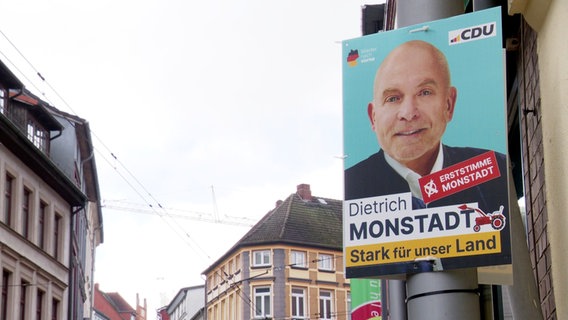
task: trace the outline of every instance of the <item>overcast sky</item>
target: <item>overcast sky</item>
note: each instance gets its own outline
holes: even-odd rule
[[[0,24],[0,57],[27,86],[59,109],[89,120],[95,146],[101,196],[104,204],[104,243],[97,248],[95,278],[104,292],[118,292],[135,308],[136,292],[148,301],[149,319],[153,319],[155,309],[170,302],[180,288],[204,283],[201,272],[220,257],[247,231],[248,227],[227,224],[236,217],[252,224],[274,207],[275,202],[292,194],[300,183],[310,183],[313,195],[342,200],[342,134],[341,41],[361,35],[361,6],[377,3],[358,0],[220,1],[167,0],[159,1],[130,1],[22,0],[3,3]],[[217,214],[224,223],[203,222]],[[196,213],[203,213],[201,220],[180,218],[174,215],[197,217]],[[148,205],[169,209],[147,212]],[[136,209],[131,211],[113,209],[110,205]],[[36,76],[39,71],[46,81]]]

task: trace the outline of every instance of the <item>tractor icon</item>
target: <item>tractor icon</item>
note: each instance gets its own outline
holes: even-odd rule
[[[503,229],[505,225],[506,218],[503,214],[504,206],[500,206],[499,210],[492,213],[486,213],[479,208],[475,208],[469,207],[465,204],[458,207],[460,210],[464,210],[469,209],[473,210],[479,214],[479,216],[475,218],[475,224],[472,229],[476,232],[480,232],[481,225],[485,225],[490,224],[494,229],[499,231]]]

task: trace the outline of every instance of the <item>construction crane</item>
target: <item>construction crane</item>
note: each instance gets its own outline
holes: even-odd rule
[[[225,224],[230,225],[251,227],[257,222],[251,219],[242,217],[234,217],[226,216],[222,219],[218,217],[217,211],[213,214],[195,211],[171,208],[165,208],[160,206],[156,207],[150,204],[144,204],[121,201],[122,200],[103,200],[102,207],[121,211],[125,211],[162,216],[168,216],[175,219],[175,218],[188,219],[210,223]],[[175,212],[183,212],[183,214],[179,213],[172,213]]]

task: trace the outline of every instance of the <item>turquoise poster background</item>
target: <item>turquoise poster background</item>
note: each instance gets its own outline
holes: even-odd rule
[[[367,114],[367,105],[372,100],[373,84],[375,73],[381,62],[388,53],[400,44],[412,40],[421,40],[429,42],[437,47],[446,55],[450,68],[452,85],[457,88],[457,99],[454,117],[447,127],[442,143],[452,146],[466,146],[494,150],[507,155],[507,138],[504,66],[504,53],[502,47],[501,14],[500,8],[494,8],[473,13],[366,36],[342,42],[343,97],[344,125],[344,167],[349,168],[379,150],[377,138],[372,130]],[[454,45],[449,42],[458,31],[470,29],[466,35],[477,35],[472,29],[490,23],[496,23],[494,36],[469,39],[455,39]]]

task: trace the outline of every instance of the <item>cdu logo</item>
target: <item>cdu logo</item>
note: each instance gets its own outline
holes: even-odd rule
[[[491,22],[486,24],[455,30],[449,31],[448,35],[449,41],[449,46],[453,45],[487,38],[492,37],[497,35],[496,22]]]

